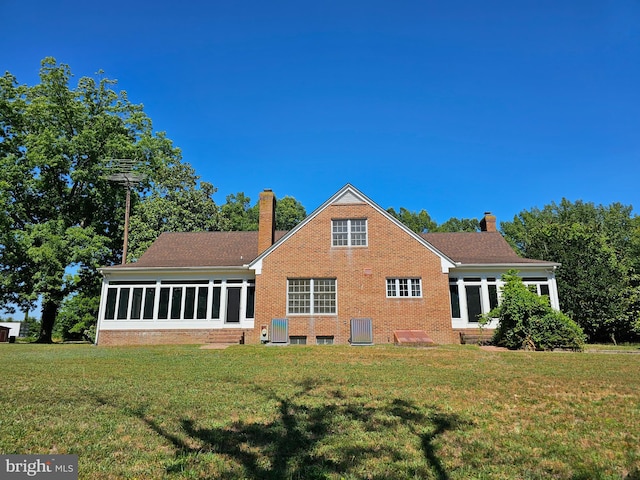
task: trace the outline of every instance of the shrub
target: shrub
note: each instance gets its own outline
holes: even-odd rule
[[[552,308],[546,296],[539,296],[525,285],[515,271],[511,270],[503,275],[503,282],[501,304],[486,316],[500,319],[494,335],[494,344],[513,349],[548,350],[561,347],[582,350],[584,346],[585,336],[579,325],[563,313]]]
[[[95,337],[95,327],[97,319],[100,296],[91,296],[80,293],[67,297],[63,303],[57,318],[55,334],[61,336],[63,340],[89,340],[93,341]]]

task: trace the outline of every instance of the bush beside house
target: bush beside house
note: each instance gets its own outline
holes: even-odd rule
[[[513,349],[542,350],[551,350],[557,348],[568,348],[581,351],[584,347],[585,341],[585,336],[580,326],[565,314],[552,308],[546,296],[539,296],[528,288],[514,270],[510,270],[501,277],[505,283],[502,289],[502,300],[500,306],[485,315],[485,322],[494,317],[499,319],[499,324],[494,333],[493,341],[497,345]]]

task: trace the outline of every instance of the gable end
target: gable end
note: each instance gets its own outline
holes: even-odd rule
[[[332,203],[334,205],[345,205],[364,204],[366,203],[362,198],[358,196],[351,190],[347,190],[341,195],[336,198]]]
[[[249,264],[249,268],[254,270],[256,274],[260,274],[262,269],[262,259],[302,228],[329,206],[336,205],[369,205],[394,224],[429,250],[440,258],[442,273],[448,273],[450,268],[455,267],[455,262],[430,243],[407,227],[370,199],[350,184],[347,184],[335,194],[275,243],[270,248],[263,252]]]

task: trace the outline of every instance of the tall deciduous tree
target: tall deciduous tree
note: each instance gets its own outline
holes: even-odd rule
[[[242,192],[238,192],[240,193],[228,195],[225,204],[221,206],[221,224],[225,230],[234,231],[254,231],[258,229],[259,217],[259,204],[257,203],[251,206],[251,199]],[[306,217],[306,211],[303,205],[297,200],[290,196],[286,196],[276,200],[276,229],[286,231],[292,229]]]
[[[257,208],[251,208],[251,199],[242,192],[237,192],[239,193],[227,195],[226,199],[226,203],[221,206],[221,215],[223,219],[224,227],[223,229],[229,231],[252,231],[258,229],[258,224],[259,214]]]
[[[138,259],[162,232],[182,232],[215,231],[223,229],[225,224],[220,214],[220,209],[212,198],[216,190],[213,185],[207,182],[198,182],[198,178],[190,164],[181,164],[158,173],[151,194],[144,197],[133,206],[129,239],[130,243],[128,258],[130,262]]]
[[[417,212],[411,211],[403,207],[402,206],[397,213],[394,208],[390,207],[387,212],[401,222],[408,228],[417,233],[433,232],[437,226],[437,223],[431,219],[430,215],[424,210]]]
[[[38,299],[43,303],[39,342],[50,342],[55,320],[64,298],[74,293],[95,294],[99,287],[97,267],[117,261],[122,254],[122,243],[125,191],[109,182],[106,177],[110,171],[110,158],[134,158],[147,179],[141,190],[153,188],[153,177],[159,171],[180,168],[180,153],[164,135],[152,133],[151,120],[144,114],[142,106],[131,104],[125,91],[115,92],[113,80],[82,77],[74,87],[70,86],[72,74],[68,66],[47,57],[42,63],[39,84],[31,87],[19,84],[9,72],[0,78],[0,298],[3,304],[12,303],[22,307],[33,306]]]
[[[297,200],[293,197],[289,196],[283,196],[285,197],[276,200],[276,229],[279,230],[286,231],[290,230],[300,223],[307,215],[304,206]]]
[[[474,218],[463,218],[461,219],[453,217],[439,225],[430,216],[426,210],[422,210],[418,212],[409,210],[403,207],[398,211],[391,207],[387,209],[387,212],[413,231],[417,233],[436,232],[475,232],[480,230],[478,220]]]
[[[579,201],[573,203],[564,198],[559,204],[553,203],[542,208],[524,211],[517,215],[512,222],[502,222],[501,227],[506,239],[524,256],[562,263],[556,274],[561,305],[564,311],[581,325],[591,341],[631,339],[640,312],[639,293],[640,241],[638,216],[632,216],[632,207],[615,203],[609,206],[596,205]]]
[[[461,219],[453,217],[445,222],[437,226],[433,231],[438,232],[476,232],[480,231],[480,225],[478,219],[474,218],[463,218]]]

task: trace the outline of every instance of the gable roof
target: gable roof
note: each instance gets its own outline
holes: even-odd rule
[[[140,258],[137,262],[103,268],[107,270],[117,270],[159,268],[261,268],[261,260],[331,204],[345,204],[366,203],[419,242],[440,257],[444,273],[451,267],[470,265],[502,265],[515,266],[520,265],[557,266],[557,263],[519,257],[499,232],[415,233],[351,185],[347,184],[290,231],[276,231],[273,245],[260,254],[258,252],[258,231],[208,232],[180,232],[162,233]]]
[[[444,233],[422,233],[420,236],[457,263],[465,265],[518,264],[530,264],[559,265],[552,262],[525,258],[519,256],[499,232],[460,232]]]
[[[234,231],[232,232],[190,232],[162,233],[140,258],[137,262],[109,267],[121,269],[132,268],[208,267],[240,267],[245,266],[258,256],[258,231]],[[279,231],[275,234],[277,240],[286,232]]]
[[[453,261],[419,235],[414,232],[350,184],[347,184],[337,192],[309,215],[295,227],[284,235],[279,241],[274,242],[274,244],[263,252],[254,260],[250,263],[250,267],[255,267],[259,271],[261,268],[261,261],[289,238],[296,232],[302,228],[328,207],[333,204],[367,204],[386,218],[435,254],[440,258],[443,272],[454,265]]]

